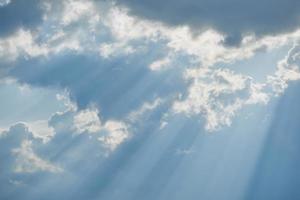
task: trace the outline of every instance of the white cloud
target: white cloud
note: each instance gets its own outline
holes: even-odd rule
[[[28,56],[32,57],[44,55],[45,56],[51,53],[58,53],[65,50],[80,51],[89,51],[100,52],[100,56],[107,58],[112,57],[121,53],[126,54],[130,54],[138,52],[139,47],[146,46],[149,41],[162,45],[163,44],[169,54],[180,53],[190,56],[190,59],[204,66],[212,66],[219,62],[223,62],[230,63],[253,56],[258,49],[264,48],[268,50],[282,46],[300,37],[300,31],[291,33],[257,39],[252,35],[248,35],[243,39],[240,47],[231,48],[223,46],[224,35],[213,30],[208,30],[198,35],[193,34],[188,27],[168,27],[160,23],[149,21],[135,17],[129,15],[126,9],[118,7],[114,4],[104,2],[97,4],[102,6],[97,7],[93,1],[72,0],[67,0],[62,3],[63,8],[62,11],[50,10],[51,14],[45,19],[44,24],[51,27],[55,27],[55,31],[47,32],[42,27],[34,34],[37,36],[42,36],[43,40],[36,42],[36,38],[29,32],[21,30],[14,35],[0,41],[0,57],[13,60],[24,53]],[[176,56],[168,57],[153,62],[149,69],[156,70],[162,69],[173,61],[177,60]],[[82,23],[78,24],[77,28],[73,28],[69,31],[68,24],[83,19]],[[106,37],[111,38],[109,41],[103,41]],[[139,40],[133,44],[131,42]],[[56,19],[58,15],[60,18]]]
[[[76,104],[70,100],[70,96],[69,92],[65,90],[64,92],[56,94],[56,98],[58,101],[62,101],[66,108],[66,111],[64,112],[69,111],[77,111],[77,109],[78,109]]]
[[[103,23],[109,28],[112,33],[112,34],[117,40],[124,41],[135,40],[141,38],[152,38],[156,37],[159,33],[159,29],[156,27],[158,27],[162,26],[160,24],[154,23],[136,18],[128,15],[126,10],[115,6],[112,6],[109,10],[108,14],[107,14],[103,20]]]
[[[16,165],[14,171],[18,173],[32,173],[40,171],[46,171],[54,173],[58,173],[63,171],[61,168],[54,165],[47,161],[42,159],[35,154],[32,148],[32,141],[26,140],[24,140],[21,144],[20,148],[13,149],[12,151],[16,156]]]
[[[73,125],[77,133],[89,133],[96,134],[97,132],[97,138],[101,143],[104,147],[111,151],[115,150],[119,145],[129,138],[130,134],[128,130],[128,126],[126,123],[119,121],[113,120],[109,120],[102,124],[99,118],[99,113],[98,109],[94,108],[88,108],[90,109],[83,110],[78,112],[74,117]]]
[[[281,94],[288,86],[288,82],[291,81],[299,80],[300,78],[300,73],[299,69],[300,61],[300,46],[299,44],[295,44],[290,50],[285,58],[278,63],[277,68],[277,69],[274,75],[270,76],[268,76],[268,81],[271,85],[274,91],[277,95]]]
[[[133,47],[122,42],[116,42],[114,43],[104,43],[100,45],[99,52],[100,50],[100,55],[104,58],[109,58],[115,55],[122,54],[128,55],[134,53],[136,51]]]
[[[93,109],[89,109],[83,110],[78,113],[74,116],[74,125],[75,131],[79,133],[86,132],[91,133],[95,133],[101,130],[102,128],[101,122],[98,116],[99,111],[95,108]]]
[[[55,133],[53,128],[48,125],[48,120],[41,120],[31,119],[31,116],[26,116],[22,119],[28,119],[28,121],[22,122],[17,116],[14,120],[7,123],[3,126],[7,126],[9,127],[4,127],[0,130],[0,134],[1,152],[4,153],[0,161],[2,166],[2,174],[11,174],[12,172],[19,173],[33,173],[41,171],[46,171],[54,173],[60,172],[63,170],[59,167],[55,166],[48,161],[44,160],[40,157],[34,152],[35,147],[43,147],[47,145],[49,141],[53,137]],[[12,82],[14,85],[12,88],[14,89],[9,92],[20,92],[20,90],[24,93],[30,97],[32,92],[36,92],[34,88],[29,87],[25,87],[26,91],[18,83]],[[26,104],[21,104],[24,108],[28,109],[29,108],[34,109]],[[18,108],[11,107],[11,112],[14,113]],[[1,98],[12,97],[3,95]],[[22,99],[23,96],[16,95],[17,97]],[[46,97],[52,97],[54,96],[48,95]],[[45,106],[45,103],[40,105]],[[40,96],[33,96],[38,98]],[[11,105],[14,106],[15,102]],[[33,114],[32,110],[29,111]],[[39,89],[37,93],[39,95]],[[43,116],[45,116],[45,112]],[[49,111],[52,112],[53,110]]]
[[[143,115],[148,112],[152,110],[153,110],[159,106],[163,103],[163,100],[159,98],[155,99],[154,101],[150,102],[145,102],[141,107],[136,110],[129,113],[127,119],[128,117],[129,121],[134,122],[138,120],[143,116],[141,115]]]
[[[12,35],[6,38],[0,39],[0,58],[4,60],[11,61],[15,60],[15,59],[23,53],[27,56],[33,57],[37,56],[46,55],[48,54],[48,50],[46,46],[44,45],[39,45],[35,43],[33,35],[28,31],[25,31],[21,29],[19,31]]]
[[[194,69],[190,69],[186,70],[186,79],[192,82],[185,97],[174,102],[173,107],[173,111],[176,113],[184,113],[188,115],[199,115],[204,117],[206,121],[206,129],[212,131],[224,126],[229,126],[232,122],[232,118],[237,115],[237,111],[247,105],[259,104],[260,103],[264,104],[268,103],[269,99],[282,93],[288,86],[288,82],[291,81],[300,80],[299,64],[300,58],[299,49],[300,51],[299,45],[294,45],[288,53],[286,57],[277,64],[277,69],[273,75],[268,75],[265,83],[258,83],[251,77],[236,73],[225,68],[221,69],[209,67],[201,67]]]
[[[23,56],[28,57],[47,56],[50,54],[57,54],[65,50],[80,51],[91,48],[93,41],[91,41],[86,46],[86,41],[82,41],[87,39],[92,40],[91,35],[87,34],[93,32],[99,20],[99,16],[92,1],[72,0],[67,0],[59,3],[63,4],[55,3],[59,6],[62,6],[62,9],[54,9],[55,6],[53,2],[49,1],[45,1],[42,5],[46,8],[47,13],[44,13],[44,25],[40,27],[34,32],[21,29],[8,37],[4,38],[0,38],[0,58],[7,61],[11,62],[15,61],[18,57]],[[69,32],[67,26],[81,19],[88,20],[87,24],[89,25],[88,31],[86,28],[78,29],[71,29]],[[49,27],[46,29],[43,27]]]
[[[131,134],[129,130],[130,125],[128,124],[134,123],[142,117],[146,113],[156,108],[162,104],[164,100],[158,98],[151,102],[145,102],[141,107],[136,110],[129,113],[127,117],[128,123],[122,122],[124,121],[109,120],[102,124],[99,118],[99,112],[96,108],[92,108],[81,111],[75,115],[73,123],[75,128],[76,128],[77,132],[98,133],[99,135],[98,140],[110,151],[114,150],[121,144],[125,141],[130,138]]]
[[[201,63],[202,66],[212,66],[219,62],[230,63],[240,60],[249,58],[253,56],[258,49],[264,48],[268,50],[274,49],[286,44],[300,37],[300,30],[292,33],[265,37],[257,40],[254,36],[249,35],[243,39],[240,47],[227,47],[222,44],[224,40],[224,35],[213,30],[208,30],[199,35],[195,36],[191,33],[187,27],[181,27],[179,28],[165,31],[165,36],[169,42],[167,44],[171,49],[177,52],[181,51],[191,56],[195,57],[196,61]]]
[[[127,10],[109,3],[99,10],[92,1],[68,0],[63,3],[60,24],[55,24],[56,30],[47,35],[46,39],[39,43],[35,42],[37,37],[45,33],[42,27],[34,34],[28,31],[20,30],[12,36],[0,40],[0,58],[13,60],[22,55],[33,57],[42,55],[46,56],[51,53],[58,53],[64,50],[69,49],[76,51],[95,51],[105,58],[110,58],[121,53],[130,54],[138,52],[139,46],[147,46],[149,41],[163,46],[167,52],[167,56],[161,59],[155,60],[148,67],[155,72],[163,69],[179,59],[176,55],[187,55],[192,63],[199,65],[198,69],[186,70],[186,77],[192,83],[188,90],[185,99],[178,99],[173,106],[173,111],[206,116],[206,129],[213,130],[223,125],[229,125],[239,109],[246,105],[268,102],[271,94],[264,92],[265,88],[271,85],[275,93],[279,94],[287,87],[288,81],[299,79],[300,75],[296,61],[299,60],[299,51],[293,50],[292,54],[279,63],[275,75],[269,75],[267,83],[258,83],[251,77],[225,69],[214,69],[215,64],[220,62],[231,63],[240,60],[249,58],[255,54],[257,50],[262,49],[271,50],[295,41],[300,38],[300,31],[274,36],[265,37],[258,39],[251,35],[244,37],[239,47],[227,47],[223,45],[224,35],[214,30],[208,30],[198,35],[193,34],[188,27],[167,27],[162,24],[142,19],[129,15]],[[78,112],[74,118],[74,129],[79,132],[97,133],[106,125],[102,124],[97,110],[88,109]],[[67,26],[82,19],[93,28],[86,30],[86,23],[78,24],[79,28],[74,31],[66,31]],[[49,26],[53,25],[51,20],[56,21],[49,15],[45,22]],[[131,118],[137,118],[139,114],[133,112]],[[35,124],[36,129],[41,129],[42,124]],[[43,126],[46,134],[52,132]],[[100,36],[96,41],[94,31]],[[108,42],[102,40],[106,37],[110,38]],[[141,113],[148,109],[146,104],[145,110],[141,109]]]
[[[167,56],[163,58],[155,61],[152,63],[151,64],[149,67],[150,69],[154,71],[158,71],[166,68],[170,65],[171,61],[171,58],[168,56]]]
[[[144,39],[144,41],[154,41],[164,43],[168,47],[170,52],[180,52],[193,57],[196,62],[200,62],[202,66],[212,66],[219,62],[223,62],[230,63],[239,60],[249,58],[254,55],[257,50],[264,48],[267,50],[277,48],[300,37],[300,32],[299,30],[292,33],[278,35],[276,36],[269,36],[258,39],[253,35],[249,35],[243,38],[240,47],[227,47],[223,45],[223,43],[225,36],[218,32],[213,30],[208,30],[198,35],[193,34],[187,26],[175,27],[175,28],[164,26],[163,24],[142,19],[128,15],[128,11],[114,6],[109,9],[108,14],[104,16],[103,23],[108,27],[111,32],[113,37],[118,41],[121,41],[126,44],[133,40]],[[167,59],[160,63],[159,61],[152,66],[154,70],[163,63],[170,63]],[[121,48],[125,48],[123,44]]]
[[[100,137],[98,137],[98,140],[102,142],[102,144],[108,148],[111,151],[115,150],[117,147],[127,139],[130,137],[130,133],[129,133],[127,125],[125,123],[117,121],[115,121],[109,120],[111,121],[107,121],[103,127],[103,130]]]
[[[269,98],[267,94],[262,91],[263,87],[258,84],[254,83],[251,77],[235,73],[227,69],[197,68],[199,69],[191,69],[186,71],[186,78],[193,81],[192,82],[188,90],[187,96],[182,100],[175,101],[173,105],[173,111],[176,113],[184,113],[188,115],[202,115],[206,120],[206,129],[210,131],[216,130],[225,125],[228,126],[232,123],[232,119],[236,114],[236,112],[246,104],[267,103]]]
[[[89,15],[93,14],[93,17],[98,17],[95,14],[93,3],[91,1],[73,0],[67,0],[63,2],[64,4],[64,9],[63,13],[62,20],[63,25],[69,25],[70,23],[78,21],[81,18],[85,16],[89,16]]]
[[[55,132],[53,128],[48,125],[48,120],[37,120],[39,121],[35,121],[28,123],[23,122],[28,128],[28,130],[32,133],[34,137],[42,139],[45,143],[49,141],[55,134]]]

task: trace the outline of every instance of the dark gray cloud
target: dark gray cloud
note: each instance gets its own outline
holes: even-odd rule
[[[42,22],[43,11],[42,7],[41,2],[40,0],[12,0],[10,3],[4,6],[0,6],[0,37],[7,36],[15,31],[20,28],[30,29],[34,28],[39,24]]]
[[[267,34],[276,34],[295,30],[300,24],[300,0],[255,0],[251,1],[227,0],[152,0],[116,0],[118,4],[124,5],[130,8],[132,14],[151,19],[161,21],[169,25],[188,25],[196,32],[208,28],[213,28],[226,34],[227,38],[226,43],[231,44],[237,44],[240,40],[243,33],[254,32],[258,37]]]

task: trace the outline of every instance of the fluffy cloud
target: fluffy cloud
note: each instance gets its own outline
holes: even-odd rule
[[[185,96],[174,102],[173,107],[173,111],[176,113],[185,113],[188,115],[197,115],[204,116],[206,123],[206,129],[210,131],[216,130],[225,125],[228,126],[232,123],[232,118],[236,115],[238,111],[246,105],[251,105],[260,103],[265,104],[269,101],[269,99],[283,92],[288,86],[288,82],[298,80],[300,79],[299,67],[299,45],[295,44],[290,50],[285,58],[278,62],[277,69],[274,74],[266,77],[266,82],[258,83],[252,77],[236,73],[227,69],[217,68],[205,68],[201,67],[197,69],[190,69],[186,70],[186,79],[192,82]]]
[[[240,42],[243,34],[254,33],[259,36],[269,34],[275,34],[292,31],[298,28],[300,24],[299,17],[299,1],[295,0],[281,1],[280,0],[246,1],[241,2],[234,0],[228,0],[224,1],[220,0],[213,1],[207,0],[186,0],[188,1],[174,0],[161,1],[153,0],[121,0],[116,0],[119,4],[127,6],[130,9],[131,13],[141,17],[163,22],[169,25],[181,26],[186,25],[190,26],[195,32],[212,28],[224,33],[227,35],[226,42],[228,44],[236,44]]]
[[[272,85],[273,89],[277,94],[281,94],[288,86],[288,82],[291,81],[299,80],[300,78],[300,74],[299,70],[300,66],[300,46],[297,42],[293,47],[288,53],[286,57],[278,63],[277,68],[277,69],[274,75],[270,76],[268,76],[268,82]]]
[[[41,158],[33,150],[32,148],[34,140],[35,145],[41,144],[39,140],[34,138],[33,134],[31,133],[29,129],[26,125],[22,123],[17,124],[13,125],[7,130],[2,132],[0,136],[1,152],[1,162],[6,164],[2,166],[5,171],[1,171],[2,175],[6,173],[31,173],[44,171],[46,172],[50,172],[54,173],[63,171],[62,169]]]
[[[265,103],[269,100],[268,95],[263,92],[260,85],[253,83],[251,77],[244,76],[225,69],[220,69],[214,70],[207,68],[202,68],[198,69],[187,70],[186,79],[192,79],[192,83],[189,88],[187,95],[183,100],[176,101],[173,106],[174,113],[183,112],[189,115],[202,115],[206,120],[206,129],[211,131],[219,128],[225,125],[230,125],[232,117],[236,114],[236,111],[246,104]]]
[[[151,64],[149,67],[151,70],[156,71],[160,70],[164,68],[168,67],[168,64],[169,66],[171,62],[171,58],[168,56],[165,57],[159,60],[157,60],[152,63]]]
[[[16,158],[16,162],[14,170],[17,173],[33,173],[37,171],[45,171],[55,173],[62,172],[61,168],[50,163],[49,162],[42,159],[35,154],[32,148],[32,141],[27,140],[23,140],[25,141],[22,141],[21,146],[18,148],[13,149],[12,152]]]
[[[78,0],[63,1],[60,8],[49,2],[44,23],[45,26],[56,27],[44,36],[45,32],[42,27],[35,34],[21,29],[10,37],[2,39],[0,46],[2,58],[12,58],[13,65],[8,74],[23,83],[41,86],[58,86],[69,91],[72,100],[77,103],[79,112],[74,119],[75,129],[79,132],[97,132],[105,127],[96,114],[86,108],[92,103],[100,109],[104,122],[114,118],[121,122],[132,110],[136,110],[146,102],[150,102],[160,96],[174,96],[182,91],[191,82],[183,83],[180,76],[186,66],[200,66],[194,72],[188,69],[187,74],[197,73],[199,77],[191,76],[186,78],[193,81],[188,88],[188,96],[186,101],[177,101],[174,105],[176,112],[190,113],[189,109],[197,113],[201,113],[212,122],[209,126],[212,130],[217,126],[231,123],[231,119],[243,105],[268,101],[269,95],[263,92],[266,83],[256,83],[252,77],[224,69],[215,70],[214,66],[220,63],[233,63],[239,60],[251,58],[257,51],[262,50],[270,51],[275,48],[291,43],[299,38],[299,31],[280,35],[263,37],[258,39],[253,35],[242,38],[240,47],[227,47],[222,44],[227,36],[210,27],[195,35],[188,26],[170,27],[158,22],[154,22],[129,15],[126,9],[118,7],[119,4],[89,1],[85,3]],[[270,76],[267,84],[284,88],[288,80],[296,80],[296,68],[278,67],[277,75]],[[179,102],[185,102],[188,106],[195,97],[198,106],[185,107]],[[143,83],[150,89],[143,93],[140,77],[145,77]],[[124,85],[133,90],[125,93],[121,92]],[[160,80],[161,88],[154,87]],[[211,101],[212,105],[205,105],[207,101]],[[172,77],[168,74],[173,68]],[[142,95],[142,99],[134,98]],[[295,72],[292,78],[291,71]],[[222,112],[225,116],[217,114]],[[179,87],[174,87],[174,82]],[[100,86],[95,89],[94,85]],[[288,77],[284,73],[289,73]],[[193,2],[189,1],[186,5]]]
[[[0,39],[0,56],[1,60],[13,61],[16,59],[21,55],[32,57],[34,57],[44,55],[44,56],[48,54],[48,50],[45,45],[39,46],[39,45],[35,43],[33,35],[28,31],[26,31],[22,29],[20,29],[20,30],[6,38],[2,39]]]
[[[115,150],[119,145],[127,139],[129,138],[130,134],[128,130],[128,126],[123,122],[110,120],[106,121],[102,126],[102,124],[98,116],[99,116],[99,111],[95,108],[93,109],[89,109],[83,110],[75,114],[73,122],[74,126],[76,132],[81,133],[98,133],[98,137],[97,139],[110,151],[111,151]]]
[[[97,132],[101,130],[101,123],[99,118],[98,117],[98,110],[96,109],[92,110],[90,109],[86,109],[88,110],[83,110],[74,116],[74,127],[76,131],[77,132],[81,133],[83,132],[87,132],[92,133]]]
[[[39,121],[35,121],[28,123],[24,123],[28,128],[28,130],[32,133],[34,137],[42,139],[45,143],[49,141],[54,135],[55,133],[53,128],[48,126],[48,120],[37,120]]]
[[[79,111],[75,109],[73,104],[63,112],[58,112],[51,117],[48,121],[39,121],[28,123],[18,123],[9,127],[8,129],[1,129],[0,138],[1,151],[0,156],[1,165],[0,180],[0,185],[10,184],[4,188],[17,187],[26,187],[26,185],[37,180],[41,175],[50,176],[49,173],[53,174],[53,177],[62,175],[66,177],[68,173],[81,174],[81,170],[94,170],[95,167],[93,162],[97,159],[100,164],[103,160],[108,159],[108,155],[113,154],[121,144],[128,140],[131,135],[130,130],[130,125],[124,122],[113,120],[109,120],[102,123],[100,122],[98,110],[95,107]],[[58,98],[63,101],[70,106],[70,101],[66,93],[58,95]],[[99,125],[98,129],[94,129],[95,121]],[[3,191],[2,194],[5,195],[9,193]],[[73,128],[78,128],[76,133]],[[77,131],[82,131],[79,135]]]
[[[103,131],[100,137],[98,137],[98,140],[101,142],[111,151],[115,150],[117,147],[127,139],[130,137],[130,133],[128,132],[128,128],[126,124],[122,122],[114,121],[107,121],[104,125],[102,129],[103,129]]]
[[[275,63],[300,36],[300,31],[295,31],[296,25],[285,31],[276,29],[273,36],[268,36],[268,30],[260,32],[257,25],[248,30],[242,28],[236,33],[232,33],[231,28],[242,25],[235,23],[225,29],[219,24],[210,23],[207,27],[200,27],[200,21],[193,23],[181,19],[175,23],[160,19],[153,21],[151,16],[141,17],[133,5],[141,5],[141,10],[152,10],[151,6],[146,9],[142,8],[145,2],[124,1],[122,5],[130,6],[129,10],[111,1],[75,0],[51,1],[45,0],[37,4],[43,13],[42,21],[36,21],[35,25],[20,24],[10,30],[10,34],[0,35],[0,94],[1,98],[0,111],[0,159],[1,163],[0,182],[0,198],[8,194],[7,189],[23,188],[27,195],[24,199],[92,199],[100,197],[106,199],[106,188],[115,190],[124,176],[131,177],[145,165],[147,169],[138,175],[150,172],[151,177],[166,157],[170,165],[165,166],[172,173],[181,157],[173,155],[194,155],[195,151],[190,147],[200,136],[203,126],[209,131],[214,131],[230,125],[244,107],[268,103],[272,98],[283,93],[291,81],[299,80],[299,45],[295,45],[284,59],[271,66],[265,66],[271,70],[263,70],[267,75],[258,80],[256,75],[264,64],[257,62],[257,54]],[[190,0],[179,4],[183,10],[194,1]],[[242,64],[248,61],[259,64],[251,68]],[[8,80],[13,80],[14,87],[2,87]],[[238,46],[227,46],[223,43],[234,43],[235,39],[240,40]],[[17,0],[2,4],[1,9],[6,9]],[[144,156],[141,162],[134,162],[138,156]],[[123,176],[122,172],[130,168],[130,173]],[[167,7],[164,15],[168,15],[171,8]],[[270,54],[280,54],[275,60]],[[190,18],[192,13],[183,13]],[[219,142],[228,136],[222,135]],[[197,2],[194,9],[200,9]],[[268,27],[262,21],[260,26]],[[160,2],[163,6],[170,2]],[[171,4],[179,5],[176,0]],[[201,30],[197,34],[198,24]],[[245,20],[245,27],[250,22]],[[154,7],[157,2],[152,1]],[[179,18],[184,17],[178,13]],[[239,37],[245,33],[245,37]]]
[[[221,33],[211,29],[206,30],[197,35],[193,34],[188,27],[184,26],[174,27],[169,27],[159,23],[141,19],[133,16],[130,16],[126,10],[109,3],[97,3],[90,1],[84,2],[77,0],[61,2],[61,9],[56,8],[55,3],[48,2],[50,9],[46,13],[47,17],[43,23],[45,26],[54,27],[49,30],[40,29],[33,34],[27,30],[21,29],[13,35],[8,38],[4,38],[0,44],[2,58],[15,58],[19,56],[26,56],[33,57],[51,54],[56,54],[71,50],[76,52],[89,51],[93,52],[100,51],[100,55],[105,58],[136,53],[143,51],[150,45],[156,44],[159,47],[163,45],[164,51],[169,52],[169,55],[176,53],[187,54],[203,64],[204,65],[213,65],[219,62],[234,62],[235,60],[248,58],[254,55],[255,51],[265,48],[267,49],[277,47],[284,44],[289,40],[299,37],[299,32],[265,37],[258,40],[252,34],[242,39],[240,48],[226,48],[222,44],[226,37]],[[158,60],[159,57],[149,64],[150,68],[156,70],[168,64],[176,57],[167,55],[165,59]],[[75,17],[70,21],[70,15]],[[3,50],[8,48],[8,52]]]
[[[197,62],[201,62],[203,66],[213,65],[219,62],[225,62],[230,63],[239,60],[248,58],[254,55],[256,51],[263,48],[270,49],[284,45],[289,41],[299,37],[299,31],[273,36],[268,36],[258,39],[252,34],[242,39],[240,47],[233,47],[229,48],[223,45],[225,38],[224,34],[221,33],[210,28],[196,35],[186,26],[169,27],[157,22],[154,22],[129,15],[126,9],[113,6],[109,9],[107,15],[102,16],[102,21],[109,29],[117,44],[113,43],[108,46],[107,44],[101,48],[103,52],[119,52],[116,50],[124,50],[129,47],[134,48],[130,46],[130,42],[141,39],[145,41],[151,41],[159,43],[166,46],[165,51],[170,52],[169,55],[176,53],[186,54],[193,57]],[[170,63],[170,59],[176,59],[176,56],[166,56],[166,58],[156,62],[159,60],[154,61],[150,66],[151,69],[160,69],[156,66],[161,66]],[[111,51],[103,51],[108,49]],[[102,55],[106,56],[105,53]]]
[[[94,18],[100,17],[96,15],[95,14],[94,7],[91,1],[74,0],[68,0],[63,2],[64,6],[64,8],[62,20],[63,25],[68,25],[79,20],[81,18],[85,16],[93,15]]]
[[[73,105],[74,103],[71,104],[67,93],[61,94],[58,98],[65,101],[68,105],[72,104],[71,109],[67,109],[65,112],[59,113],[53,116],[49,123],[53,125],[58,132],[65,129],[78,134],[91,134],[90,136],[99,141],[99,142],[104,148],[108,150],[108,153],[113,151],[127,139],[132,135],[129,131],[129,125],[124,122],[120,121],[112,120],[108,120],[102,123],[100,119],[100,113],[98,109],[94,106],[88,108],[83,110],[77,110],[77,107]],[[71,116],[71,121],[65,120]],[[56,123],[57,122],[62,125],[57,127]],[[62,123],[59,121],[65,121]],[[71,132],[70,135],[74,135]]]

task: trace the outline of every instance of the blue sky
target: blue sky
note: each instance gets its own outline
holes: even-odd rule
[[[263,0],[258,1],[214,0],[169,0],[163,1],[151,0],[0,0],[0,199],[23,200],[83,199],[128,200],[180,200],[184,199],[223,200],[300,200],[299,150],[300,72],[300,6],[297,0]]]

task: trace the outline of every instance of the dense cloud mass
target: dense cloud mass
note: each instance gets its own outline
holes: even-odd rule
[[[118,3],[129,7],[131,13],[142,17],[164,22],[169,25],[176,26],[182,26],[187,25],[191,27],[195,32],[211,28],[218,30],[226,34],[228,39],[225,41],[229,44],[236,44],[240,42],[242,35],[250,33],[250,34],[254,33],[258,36],[262,36],[268,34],[272,35],[292,31],[296,29],[300,26],[300,2],[297,0],[289,0],[285,1],[279,0],[260,0],[250,1],[228,0],[167,0],[163,1],[157,0],[117,0]]]

